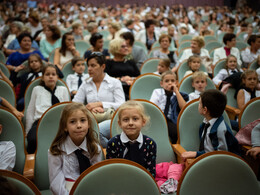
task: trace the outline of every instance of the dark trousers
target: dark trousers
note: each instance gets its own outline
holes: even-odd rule
[[[28,144],[27,147],[27,151],[29,154],[33,154],[35,152],[37,144],[36,141],[36,133],[37,127],[39,120],[36,120],[33,124],[27,135],[27,140]]]
[[[168,133],[171,143],[174,144],[176,143],[178,138],[177,129],[177,125],[171,121],[171,120],[167,118]]]

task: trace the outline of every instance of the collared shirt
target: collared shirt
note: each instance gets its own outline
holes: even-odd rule
[[[125,98],[121,82],[117,79],[111,77],[107,74],[105,72],[105,77],[101,83],[98,92],[95,84],[91,78],[88,79],[83,82],[73,100],[75,102],[85,103],[85,102],[89,103],[96,102],[102,102],[103,106],[103,108],[111,108],[117,109],[121,104],[125,102]]]
[[[11,141],[0,141],[0,169],[2,169],[12,171],[15,165],[16,155],[16,149],[14,143]]]
[[[68,87],[70,92],[74,91],[78,91],[78,83],[79,77],[77,73],[73,73],[75,74],[70,74],[67,76],[66,83]],[[83,73],[81,78],[83,82],[85,80],[89,77],[89,74],[87,74]]]
[[[120,139],[123,144],[125,144],[129,142],[133,143],[138,142],[139,144],[139,149],[142,147],[143,143],[143,136],[141,132],[140,133],[137,139],[135,140],[130,140],[124,132],[122,132],[120,136]],[[124,152],[123,157],[125,157],[126,153],[127,155],[128,150],[127,146]]]
[[[218,73],[213,79],[213,82],[217,85],[222,81],[228,77],[229,76],[233,74],[234,74],[233,71],[238,72],[237,69],[231,70],[232,69],[228,69],[228,71],[225,69],[221,69]],[[243,71],[241,70],[240,70],[241,72]]]
[[[69,194],[68,190],[65,187],[66,183],[65,179],[68,179],[75,180],[80,176],[80,172],[78,160],[76,154],[73,152],[77,150],[77,149],[81,149],[83,150],[82,154],[88,157],[90,161],[91,165],[96,164],[96,163],[101,161],[102,159],[102,154],[100,146],[98,144],[98,150],[99,154],[94,155],[91,159],[87,147],[87,142],[86,137],[84,140],[81,144],[80,146],[76,146],[68,135],[66,139],[64,142],[61,146],[61,151],[65,152],[60,155],[52,155],[49,150],[48,153],[48,162],[49,172],[50,188],[53,193],[53,194],[62,195]]]
[[[52,94],[48,91],[42,86],[37,86],[33,88],[31,98],[27,109],[26,116],[26,133],[28,133],[34,121],[38,120],[46,110],[52,106],[51,95]],[[60,102],[70,101],[69,93],[67,88],[63,86],[57,86],[54,94],[56,95]]]
[[[27,79],[28,79],[35,74],[33,73],[29,73],[27,77]],[[42,72],[38,72],[38,76],[41,77],[42,76]],[[32,79],[32,81],[36,79],[35,75]]]
[[[196,99],[200,98],[200,93],[202,93],[197,90],[195,90],[195,91],[189,94],[189,101],[188,102],[193,100]]]
[[[245,104],[251,100],[251,94],[247,91],[244,89],[243,88],[244,94],[244,100],[245,98],[244,104]],[[256,90],[255,93],[256,97],[260,97],[260,90]]]
[[[242,59],[244,63],[248,64],[255,60],[255,58],[256,60],[259,54],[260,56],[260,49],[258,49],[258,50],[255,54],[251,52],[250,48],[246,48],[245,50],[241,51],[241,53]]]

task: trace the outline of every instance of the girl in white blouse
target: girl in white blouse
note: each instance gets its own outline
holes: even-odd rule
[[[70,101],[70,94],[67,88],[63,86],[57,86],[58,76],[58,69],[53,65],[48,65],[42,69],[42,79],[40,85],[33,88],[31,98],[27,109],[26,116],[26,129],[28,145],[27,149],[28,153],[34,153],[36,148],[36,131],[38,122],[41,117],[45,111],[53,105],[60,102]]]
[[[80,175],[83,171],[92,165],[102,160],[102,155],[101,148],[98,143],[97,137],[97,133],[94,131],[91,120],[91,114],[83,104],[79,103],[71,103],[66,106],[63,111],[61,116],[59,128],[56,136],[48,152],[48,160],[49,172],[50,188],[53,194],[58,195],[64,195],[68,194],[74,182]]]

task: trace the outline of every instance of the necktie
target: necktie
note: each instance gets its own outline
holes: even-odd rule
[[[171,92],[165,91],[166,95],[166,103],[164,111],[164,114],[167,119],[168,117],[167,118],[168,115],[170,104],[170,102],[172,94]]]
[[[29,84],[33,79],[34,77],[34,79],[38,77],[39,77],[38,72],[34,72],[33,75],[28,78],[27,81]]]
[[[139,143],[137,142],[131,143],[133,142],[130,142],[126,143],[126,145],[128,149],[128,151],[126,155],[125,154],[125,159],[131,160],[135,162],[138,162],[139,161],[138,157],[139,151]]]
[[[79,77],[78,81],[78,89],[82,83],[82,75],[81,74],[77,76]]]
[[[75,153],[78,159],[80,171],[80,174],[86,170],[87,168],[91,166],[90,162],[88,158],[87,156],[86,158],[86,156],[82,154],[82,150],[78,149],[75,151]]]
[[[200,144],[199,151],[205,150],[204,149],[204,143],[207,132],[207,130],[210,125],[211,124],[207,123],[205,124],[204,122],[204,126],[202,134],[202,138]]]
[[[57,97],[56,95],[55,97],[55,93],[54,95],[56,88],[56,86],[53,90],[53,91],[49,88],[45,86],[44,87],[45,89],[51,93],[51,97],[52,105],[53,105],[60,102],[58,98]]]
[[[235,73],[237,72],[234,70],[231,71],[233,75]]]

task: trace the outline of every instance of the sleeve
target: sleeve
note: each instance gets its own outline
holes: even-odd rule
[[[7,143],[6,141],[6,146],[4,150],[5,151],[1,151],[0,162],[0,169],[2,169],[12,171],[12,169],[13,169],[15,165],[16,155],[16,149],[14,143],[12,141],[8,141]]]
[[[140,71],[137,66],[135,62],[132,60],[131,61],[131,66],[135,67],[134,68],[134,71],[132,76],[136,77],[140,75]]]
[[[45,40],[41,40],[40,43],[40,51],[44,57],[44,58],[48,58],[49,56],[49,55],[46,50],[46,46],[45,41],[47,40],[43,39]]]
[[[150,148],[149,153],[146,160],[147,164],[147,170],[151,173],[154,178],[155,178],[156,174],[156,162],[157,150],[157,146],[154,140],[150,139],[149,138],[148,147]]]
[[[159,90],[155,89],[154,89],[151,96],[150,101],[157,105],[159,105],[159,101],[158,92],[157,91]]]
[[[70,101],[70,95],[68,89],[65,87],[63,87],[63,91],[62,102],[66,101]]]
[[[103,155],[101,148],[97,143],[98,148],[98,152],[100,152],[94,156],[91,160],[92,165],[96,164],[97,163],[102,161]]]
[[[221,57],[219,53],[219,49],[215,49],[214,52],[213,61],[213,65],[215,65],[221,58]]]
[[[63,164],[62,157],[61,155],[55,156],[50,153],[50,151],[48,151],[48,162],[49,174],[50,188],[53,193],[53,194],[60,195],[68,195],[69,193],[65,186],[66,186],[66,183],[64,173],[62,172],[62,168]]]
[[[72,82],[71,84],[72,80],[71,74],[69,74],[66,79],[66,83],[68,87],[70,92],[72,92],[73,91],[72,86]]]
[[[34,86],[32,93],[30,101],[27,109],[26,116],[26,134],[28,133],[34,121],[33,119],[35,114],[36,106],[36,102],[37,94],[40,94],[39,90],[36,90],[39,88],[35,87]]]
[[[260,123],[257,123],[259,124],[255,126],[252,131],[251,138],[252,146],[255,147],[260,146]]]
[[[137,67],[140,69],[144,61],[147,60],[147,56],[143,49],[140,49],[138,55],[136,59],[135,59]]]
[[[115,80],[113,88],[113,93],[112,91],[114,98],[114,102],[102,102],[104,108],[108,108],[112,107],[116,110],[121,104],[125,102],[125,97],[121,82],[119,80]]]
[[[84,105],[86,98],[86,94],[85,89],[87,86],[85,85],[85,81],[80,87],[77,92],[72,101],[75,102],[83,103]]]
[[[218,141],[218,145],[217,148],[213,148],[216,150],[221,151],[228,151],[228,148],[225,135],[227,131],[226,129],[218,129],[217,134]]]
[[[217,75],[213,78],[213,83],[214,81],[215,85],[219,85],[218,84],[225,79],[226,71],[225,69],[221,69]]]
[[[107,144],[106,153],[106,159],[118,158],[117,157],[117,153],[115,140],[116,140],[114,136],[112,139],[111,138]]]
[[[247,50],[248,49],[241,51],[241,56],[244,63],[248,63],[247,64],[251,62],[250,55],[248,55]]]
[[[242,63],[241,59],[240,55],[241,56],[240,52],[236,47],[237,53],[236,58],[237,56],[237,62],[240,67],[241,67]]]

